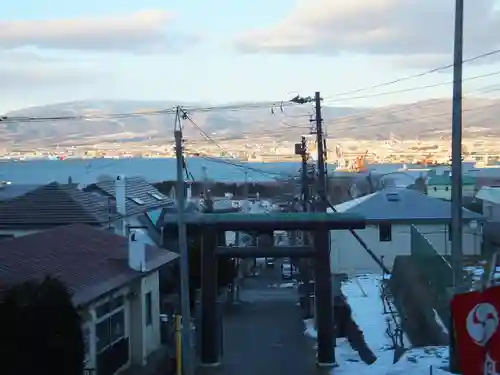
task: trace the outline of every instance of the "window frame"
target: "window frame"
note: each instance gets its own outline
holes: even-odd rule
[[[123,339],[127,337],[126,332],[126,324],[127,320],[125,308],[125,295],[118,295],[96,306],[95,311],[96,316],[95,325],[95,345],[96,355],[104,352]],[[123,332],[119,337],[112,339],[112,321],[118,314],[122,314],[123,324]],[[98,326],[103,323],[106,323],[108,332],[108,342],[101,348],[98,347]],[[98,314],[98,308],[105,308],[104,313]]]
[[[152,292],[150,291],[145,294],[145,324],[147,328],[153,324],[153,299]]]
[[[379,241],[382,242],[392,242],[392,225],[383,223],[384,224],[379,224]]]

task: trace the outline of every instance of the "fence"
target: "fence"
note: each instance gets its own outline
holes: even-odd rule
[[[440,316],[443,322],[450,322],[449,313],[449,305],[453,283],[453,276],[452,267],[444,257],[437,252],[437,251],[422,233],[420,233],[416,227],[411,225],[411,256],[414,263],[418,268],[421,274],[426,280],[434,301],[434,307]]]

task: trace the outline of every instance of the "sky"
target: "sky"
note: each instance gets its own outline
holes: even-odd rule
[[[381,89],[362,92],[350,100],[338,94],[411,75],[452,62],[454,0],[275,0],[271,1],[197,0],[91,0],[83,1],[45,0],[17,0],[2,8],[0,16],[0,113],[29,106],[76,100],[117,99],[210,102],[286,100],[298,93],[306,96],[318,91],[333,104],[353,106],[377,106],[451,95],[451,84],[393,95],[369,96],[374,93],[449,82],[451,78],[451,69]],[[473,56],[498,48],[500,33],[500,14],[497,0],[467,0],[465,8],[464,56]],[[499,55],[464,65],[464,78],[500,71]],[[471,80],[464,83],[465,94],[495,96],[495,90],[484,93],[484,89],[500,83],[500,74]]]

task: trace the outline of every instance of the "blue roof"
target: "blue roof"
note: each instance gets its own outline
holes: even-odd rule
[[[335,207],[338,212],[342,212],[361,215],[368,221],[374,222],[383,221],[413,223],[430,223],[449,222],[451,219],[451,202],[431,197],[414,190],[399,188],[387,188],[378,192],[349,201],[340,204]],[[484,216],[463,208],[463,219],[467,221],[483,219]]]

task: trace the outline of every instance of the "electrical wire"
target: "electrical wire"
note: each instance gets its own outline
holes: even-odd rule
[[[281,172],[277,172],[267,171],[263,169],[254,167],[247,165],[242,164],[233,162],[229,160],[217,158],[218,157],[212,157],[204,155],[200,155],[196,153],[187,153],[194,157],[201,158],[208,161],[216,163],[228,165],[259,174],[264,176],[269,177],[277,181],[283,181],[284,177],[288,179],[298,177],[294,175]]]
[[[364,130],[369,128],[378,127],[382,125],[388,125],[405,122],[412,120],[413,119],[400,119],[396,120],[390,120],[367,125],[361,127],[358,125],[353,124],[353,125],[349,127],[339,128],[332,129],[336,132],[353,130],[353,126],[356,126],[358,130]],[[473,108],[466,109],[462,110],[462,113],[472,112],[487,109],[487,108],[498,107],[498,103],[493,103],[495,104],[490,104]],[[447,116],[451,116],[451,109],[450,111],[432,115],[418,117],[418,120],[425,120],[437,118]]]
[[[226,153],[226,149],[225,151],[219,143],[218,143],[200,127],[186,112],[185,119],[189,121],[192,126],[196,128],[205,139],[211,142],[224,154]]]
[[[356,94],[360,92],[368,91],[395,84],[422,77],[448,69],[453,68],[454,64],[453,63],[442,66],[437,67],[421,72],[408,76],[393,80],[388,81],[373,85],[356,89],[343,92],[332,95],[330,98],[334,98],[347,95]],[[468,63],[476,61],[480,59],[492,56],[500,53],[500,49],[496,49],[472,57],[467,59],[463,60],[463,63]]]
[[[333,102],[341,102],[360,99],[366,99],[376,97],[391,95],[402,93],[410,92],[428,89],[453,84],[452,80],[448,81],[439,83],[412,87],[408,88],[377,93],[369,94],[361,96],[357,96],[342,98]],[[500,70],[488,73],[474,76],[463,79],[462,82],[470,81],[493,76],[500,74]]]
[[[293,175],[285,174],[278,172],[273,172],[267,171],[257,168],[246,165],[235,163],[228,160],[214,158],[202,155],[198,153],[193,153],[192,152],[193,156],[199,157],[212,162],[220,163],[255,172],[267,176],[271,176],[273,179],[275,176],[288,177],[286,178],[294,177]],[[187,120],[193,127],[209,141],[216,145],[217,148],[224,154],[230,154],[216,141],[201,128],[191,117],[187,112],[184,112],[183,119]]]
[[[78,120],[95,120],[112,118],[117,119],[141,116],[149,116],[171,114],[175,114],[177,107],[156,110],[132,112],[128,113],[115,113],[96,115],[61,116],[43,117],[38,117],[0,116],[0,122],[4,123],[17,122],[61,121]],[[281,100],[277,101],[257,102],[218,106],[192,107],[186,107],[185,110],[190,113],[199,112],[228,111],[236,111],[249,110],[263,108],[268,108],[273,112],[277,102],[283,112],[285,107],[301,105],[312,102],[311,97],[303,98],[298,97],[285,101]],[[329,97],[338,99],[339,96],[344,96],[375,89],[406,81],[412,79],[421,77],[453,67],[453,64],[438,67],[409,76],[363,88],[348,91],[336,94]],[[466,63],[474,61],[500,53],[500,49],[487,52],[462,61]]]
[[[177,105],[176,107],[156,110],[132,112],[126,113],[114,113],[95,115],[81,115],[63,116],[41,117],[17,116],[0,116],[0,123],[25,122],[67,121],[74,120],[84,120],[89,121],[107,119],[119,119],[142,116],[166,115],[167,114],[174,115],[177,111]],[[245,103],[232,105],[204,107],[187,107],[183,109],[189,113],[198,112],[229,111],[235,111],[250,110],[266,108],[271,112],[278,102],[281,109],[293,106],[298,106],[309,103],[310,98],[304,98],[298,97],[287,101],[279,100],[281,101]],[[306,100],[303,102],[297,102],[293,100]]]

